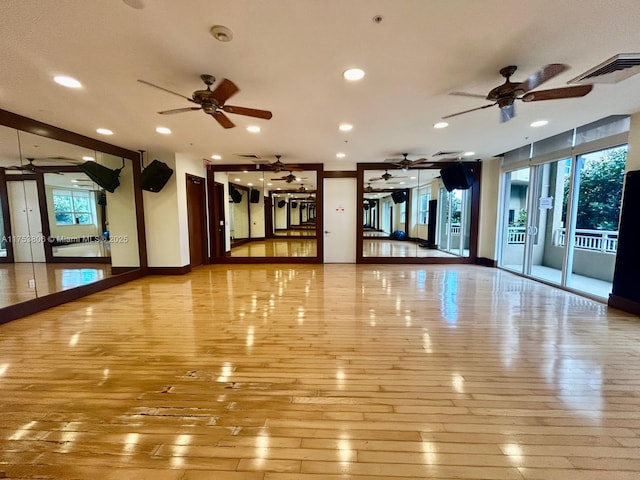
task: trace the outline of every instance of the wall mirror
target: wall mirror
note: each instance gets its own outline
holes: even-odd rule
[[[5,308],[116,277],[121,274],[138,270],[143,266],[137,214],[138,210],[134,182],[138,154],[2,111],[0,119],[6,126],[0,126],[0,241],[0,308]],[[119,186],[112,192],[106,191],[78,167],[85,162],[95,162],[111,169],[120,169]],[[108,153],[94,148],[103,145],[114,152]],[[61,137],[71,141],[64,141],[52,137]]]
[[[469,263],[475,261],[477,237],[477,212],[479,208],[479,183],[476,179],[472,187],[464,190],[458,189],[447,191],[440,177],[440,170],[449,163],[437,163],[404,170],[398,167],[382,169],[380,164],[358,164],[358,189],[360,197],[357,258],[359,262],[397,261],[408,263]],[[480,165],[474,163],[474,175],[479,179]]]
[[[209,178],[212,243],[212,262],[257,261],[264,259],[277,259],[296,262],[317,262],[321,258],[320,211],[317,200],[321,194],[318,190],[321,166],[315,165],[296,165],[294,170],[277,172],[265,169],[263,165],[254,166],[209,166]]]

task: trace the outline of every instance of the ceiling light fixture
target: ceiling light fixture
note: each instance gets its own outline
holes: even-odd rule
[[[248,131],[252,133],[259,133],[261,130],[259,126],[251,125],[246,128],[247,130]]]
[[[92,156],[84,156],[83,155],[82,160],[87,161],[95,161],[95,158]]]
[[[73,88],[75,89],[82,88],[82,84],[77,79],[67,76],[59,75],[54,77],[54,81],[60,85],[69,88]]]
[[[541,127],[547,125],[549,122],[546,120],[539,120],[531,123],[530,126],[535,128],[537,127]]]
[[[172,133],[170,129],[169,128],[160,126],[155,129],[156,132],[165,135],[167,135]]]
[[[445,128],[449,125],[448,123],[443,121],[444,122],[439,122],[433,125],[435,126],[432,126],[436,129],[440,129]]]
[[[353,129],[353,125],[344,123],[339,125],[339,130],[345,132],[351,131]]]
[[[348,69],[343,72],[343,76],[346,80],[351,81],[356,81],[360,80],[365,76],[365,72],[361,69],[357,68],[352,68]]]
[[[222,156],[218,154],[215,154],[210,157],[214,160],[221,160],[222,158]]]
[[[341,152],[337,153],[336,152],[336,157],[341,159],[346,157],[346,154]]]
[[[475,155],[475,152],[471,151],[467,151],[465,152],[464,152],[463,156],[467,157]]]
[[[234,181],[239,182],[242,180],[239,178],[235,178]]]
[[[105,128],[99,128],[95,131],[98,133],[102,135],[113,135],[113,131],[110,130]]]
[[[216,25],[210,28],[210,32],[213,37],[217,40],[223,42],[230,42],[233,38],[233,33],[228,27],[221,25]]]

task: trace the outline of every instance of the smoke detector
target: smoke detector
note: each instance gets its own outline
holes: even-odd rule
[[[233,33],[228,27],[221,25],[216,25],[210,28],[210,32],[213,37],[217,40],[223,42],[227,42],[231,41],[233,37]]]

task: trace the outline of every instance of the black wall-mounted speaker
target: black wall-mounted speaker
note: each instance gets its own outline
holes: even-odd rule
[[[277,204],[278,208],[282,208],[286,205],[286,201],[284,200],[279,200]]]
[[[291,202],[291,208],[297,208],[298,204],[297,206],[297,202]]]
[[[403,190],[396,190],[392,192],[391,196],[394,203],[397,204],[405,202],[407,197],[405,191]]]
[[[259,203],[260,199],[260,191],[255,189],[252,189],[250,192],[250,203]]]
[[[83,172],[94,182],[101,187],[110,192],[113,193],[120,184],[119,179],[120,169],[113,170],[93,161],[88,161],[79,165],[78,168]]]
[[[154,160],[142,171],[141,178],[141,189],[152,192],[159,192],[166,184],[174,172],[167,164],[158,160]]]
[[[442,181],[447,191],[460,190],[468,189],[473,185],[474,177],[471,166],[467,163],[459,162],[445,168],[441,169],[440,173]]]
[[[242,199],[242,192],[230,185],[229,188],[229,193],[232,199],[233,203],[241,203]]]

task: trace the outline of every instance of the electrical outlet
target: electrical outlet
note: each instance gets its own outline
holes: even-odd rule
[[[35,280],[33,279],[29,279],[28,282],[28,287],[31,288],[35,288]]]

